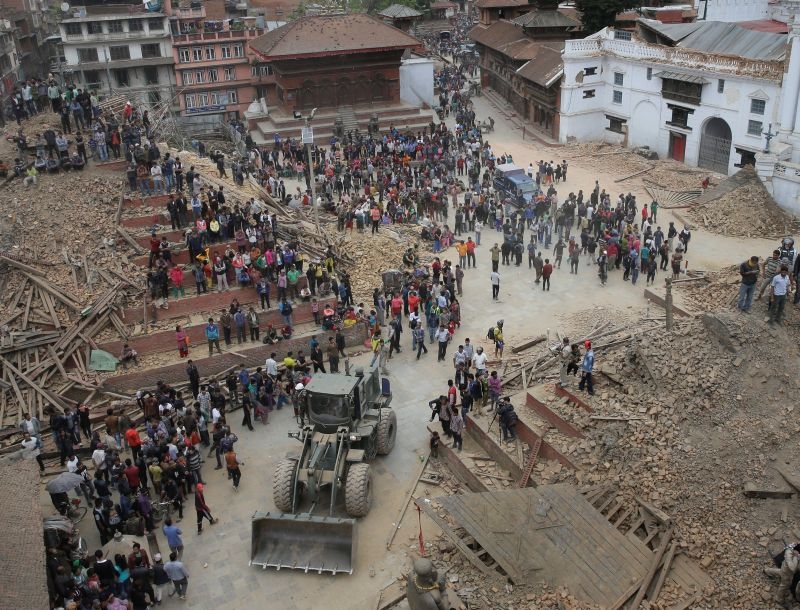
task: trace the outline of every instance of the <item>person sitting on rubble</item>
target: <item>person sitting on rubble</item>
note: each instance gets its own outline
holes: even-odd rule
[[[23,162],[22,162],[20,158],[15,158],[13,169],[14,173],[17,177],[23,177],[26,175],[27,165]]]
[[[266,344],[272,344],[276,343],[282,339],[278,335],[278,334],[273,325],[274,324],[269,323],[264,338],[263,342]]]
[[[128,343],[125,343],[123,346],[122,353],[119,360],[123,367],[123,370],[127,370],[127,366],[129,362],[133,362],[137,366],[139,365],[138,358],[138,352],[130,347]]]
[[[772,559],[776,567],[764,569],[764,573],[769,576],[774,576],[779,578],[779,585],[775,594],[775,601],[787,609],[792,607],[793,599],[797,594],[796,590],[798,578],[798,569],[800,566],[800,543],[786,545],[785,549]]]
[[[287,325],[286,325],[281,329],[281,333],[282,339],[287,340],[291,338],[293,330],[291,326]]]
[[[38,171],[34,164],[26,170],[26,175],[24,179],[24,183],[26,187],[32,185],[38,185]]]

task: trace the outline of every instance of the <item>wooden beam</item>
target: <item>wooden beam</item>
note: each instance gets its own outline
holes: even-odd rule
[[[48,345],[47,347],[49,355],[54,362],[59,371],[63,377],[65,381],[69,379],[67,372],[55,350],[52,345]]]
[[[425,457],[421,464],[421,466],[418,470],[416,477],[412,480],[397,517],[392,527],[392,530],[386,541],[386,550],[390,548],[403,519],[419,480],[423,474],[430,458],[430,452]]]
[[[651,604],[657,600],[671,568],[671,565],[677,549],[677,541],[672,541],[667,551],[661,570],[651,593],[648,597]]]
[[[25,305],[22,323],[22,328],[27,330],[31,311],[31,306],[36,286],[31,286],[30,290],[29,290]]]
[[[694,594],[673,606],[668,610],[687,610],[694,604],[699,602],[702,598],[702,594],[698,592]]]
[[[0,255],[0,262],[1,262],[26,272],[26,273],[34,275],[40,277],[46,277],[46,273],[36,268],[3,255]]]
[[[511,347],[511,352],[515,354],[535,346],[543,342],[547,339],[546,335],[541,335],[536,337],[517,346]]]
[[[58,396],[44,389],[37,384],[18,368],[14,366],[11,362],[1,355],[0,360],[11,372],[15,374],[29,386],[31,390],[40,394],[48,403],[53,402],[63,407],[66,403]]]
[[[636,502],[649,513],[663,526],[667,527],[672,525],[673,521],[670,515],[669,515],[662,510],[656,507],[650,503],[640,498],[636,498]]]
[[[116,228],[117,233],[127,242],[138,255],[142,255],[145,253],[139,243],[132,237],[128,231],[124,229],[120,224]]]
[[[670,544],[674,530],[671,526],[662,536],[662,540],[660,545],[654,556],[650,567],[646,575],[642,581],[639,589],[631,605],[631,609],[638,609],[645,596],[648,589]]]

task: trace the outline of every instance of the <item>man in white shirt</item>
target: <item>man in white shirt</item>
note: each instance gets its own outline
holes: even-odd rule
[[[487,356],[484,351],[482,347],[479,346],[475,354],[472,359],[472,362],[476,369],[476,376],[486,375],[486,370]]]
[[[773,278],[770,287],[772,304],[770,308],[770,313],[769,322],[771,325],[776,323],[780,324],[783,314],[786,300],[793,283],[792,277],[788,275],[788,265],[782,265],[780,269],[780,273]]]
[[[492,299],[497,300],[499,296],[500,282],[500,276],[497,271],[493,271],[490,275],[490,279],[492,287]]]
[[[443,325],[442,324],[436,332],[434,337],[438,344],[438,356],[437,361],[445,361],[446,351],[450,336],[449,332],[446,326]]]
[[[265,369],[267,374],[274,379],[278,377],[278,367],[276,359],[275,361],[276,354],[272,352],[265,362]]]
[[[25,433],[24,438],[21,444],[23,451],[23,457],[26,459],[35,459],[39,466],[41,474],[45,469],[41,455],[41,444],[39,439],[30,435],[29,433]]]

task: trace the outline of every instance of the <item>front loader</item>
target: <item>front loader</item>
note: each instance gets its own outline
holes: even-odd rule
[[[369,462],[377,455],[388,455],[394,447],[397,427],[396,415],[390,407],[391,395],[388,380],[381,380],[375,368],[366,373],[359,367],[353,376],[337,374],[316,374],[298,398],[305,422],[299,431],[288,434],[302,443],[299,457],[281,460],[275,469],[273,481],[273,499],[278,512],[257,512],[253,518],[251,556],[250,564],[264,567],[301,569],[309,571],[352,574],[356,535],[355,518],[367,516],[372,502],[372,476]],[[347,518],[336,517],[335,513],[342,491]],[[327,516],[312,515],[315,508],[325,501],[327,506]],[[301,512],[301,504],[307,505],[311,506]]]

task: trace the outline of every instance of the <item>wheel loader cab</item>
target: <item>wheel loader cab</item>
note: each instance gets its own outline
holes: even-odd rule
[[[312,393],[305,390],[301,400],[302,400],[310,421],[319,432],[332,433],[342,426],[349,427],[353,418],[353,401],[351,395],[335,395]]]

